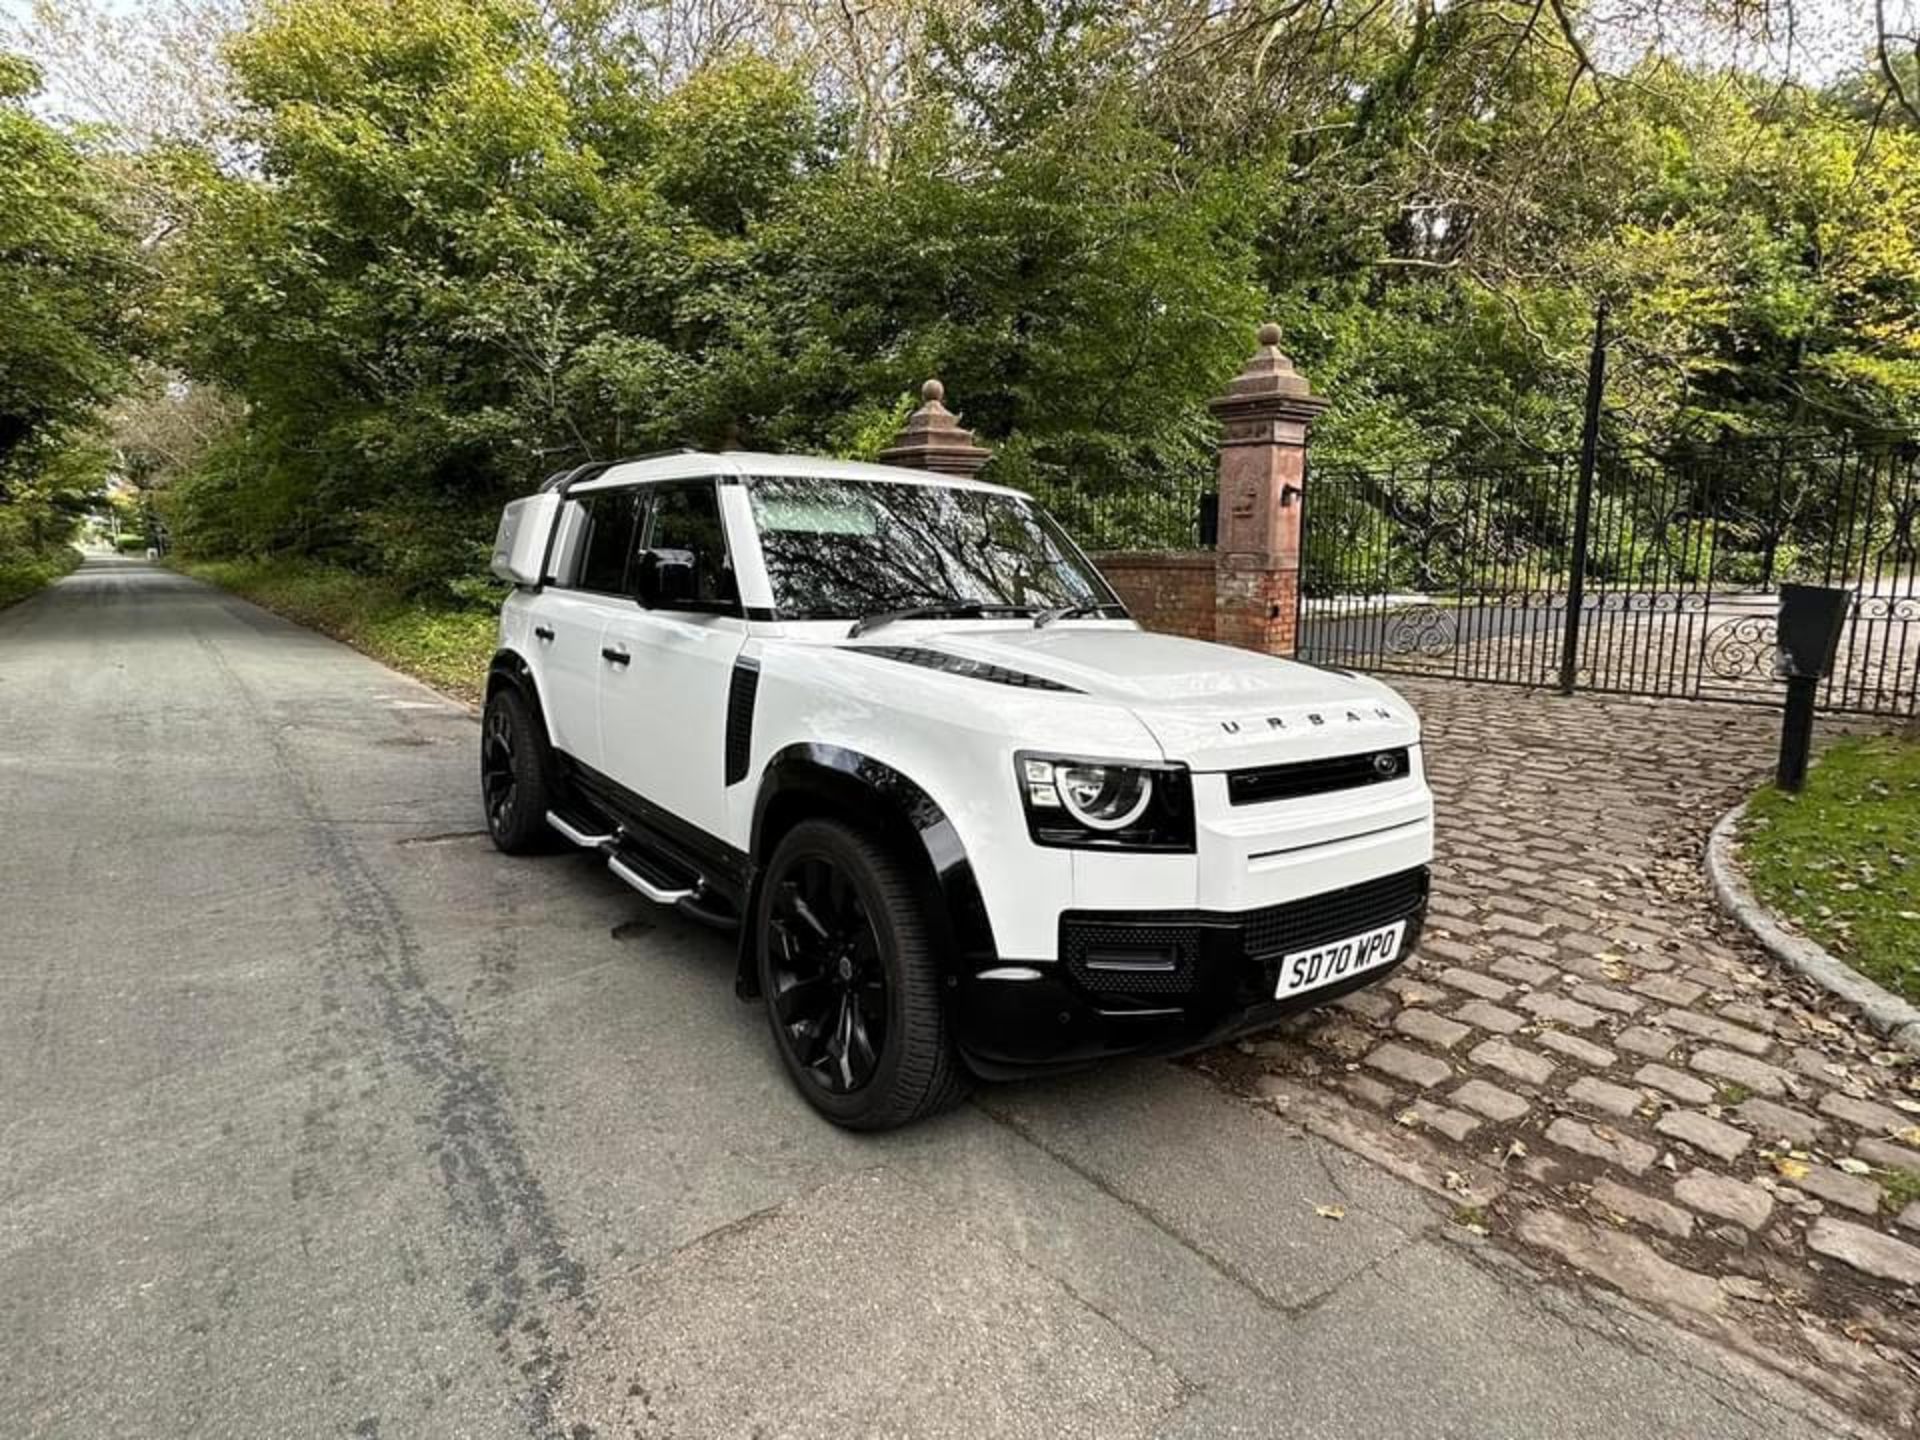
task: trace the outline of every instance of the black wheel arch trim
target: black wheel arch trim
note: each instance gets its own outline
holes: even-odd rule
[[[530,665],[520,653],[509,648],[497,650],[489,663],[486,697],[490,698],[500,684],[511,684],[523,691],[543,720],[538,685]]]
[[[756,798],[750,845],[755,875],[741,930],[740,971],[736,988],[744,997],[757,993],[755,916],[759,884],[774,843],[768,828],[769,815],[782,803],[797,798],[815,802],[810,811],[851,819],[901,842],[902,856],[938,913],[932,916],[934,933],[945,938],[940,963],[949,979],[993,961],[997,952],[988,915],[970,859],[951,820],[921,786],[887,763],[845,747],[804,741],[780,749],[763,768]]]

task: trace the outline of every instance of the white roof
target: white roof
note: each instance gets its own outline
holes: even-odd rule
[[[735,451],[717,452],[686,452],[615,464],[600,475],[573,488],[572,494],[644,482],[705,476],[774,477],[803,476],[867,482],[941,486],[1024,496],[1023,491],[974,479],[900,467],[811,456]]]

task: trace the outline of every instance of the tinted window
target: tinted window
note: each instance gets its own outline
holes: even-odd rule
[[[681,483],[667,483],[653,487],[650,519],[637,560],[636,577],[663,564],[691,566],[684,581],[684,598],[675,602],[698,608],[730,607],[739,597],[728,555],[715,484],[704,480]],[[644,582],[634,587],[647,599]]]
[[[1101,577],[1078,555],[1043,511],[1023,496],[935,484],[878,483],[823,477],[784,477],[753,479],[749,490],[777,607],[787,617],[841,618],[922,605],[954,602],[1036,610],[1068,605],[1111,603],[1113,596]]]
[[[625,592],[627,558],[632,541],[636,502],[635,491],[625,490],[590,493],[579,498],[586,516],[586,532],[576,584],[577,588],[608,594],[620,594]]]

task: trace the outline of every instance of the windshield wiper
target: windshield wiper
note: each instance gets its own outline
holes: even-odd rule
[[[1093,616],[1106,611],[1120,609],[1114,602],[1081,602],[1044,610],[1035,617],[1034,629],[1044,628],[1059,620]]]
[[[977,618],[992,614],[1028,615],[1034,612],[1031,606],[986,603],[977,601],[954,600],[937,603],[878,612],[862,616],[854,622],[848,633],[848,638],[854,638],[894,621],[929,618]]]

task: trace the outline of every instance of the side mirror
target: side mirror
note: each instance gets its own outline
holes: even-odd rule
[[[695,552],[679,549],[650,549],[640,556],[636,586],[637,599],[648,608],[672,608],[686,604],[697,596]]]
[[[1787,584],[1781,586],[1777,626],[1776,669],[1781,678],[1822,680],[1832,672],[1840,636],[1853,594],[1849,590],[1805,585]]]

